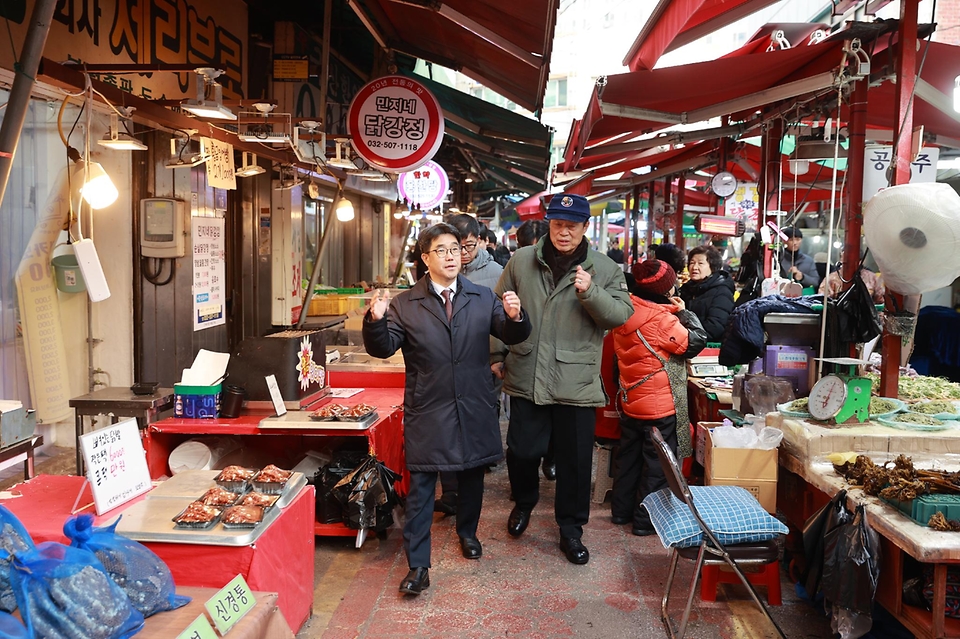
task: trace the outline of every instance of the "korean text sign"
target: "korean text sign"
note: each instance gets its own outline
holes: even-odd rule
[[[218,631],[223,635],[247,613],[256,605],[255,597],[241,574],[239,574],[205,603],[205,608],[213,620]]]
[[[193,239],[193,285],[194,307],[194,332],[225,323],[225,304],[224,300],[225,270],[225,226],[223,218],[213,217],[192,217]]]
[[[98,515],[113,509],[150,490],[151,480],[136,419],[128,419],[114,425],[82,435],[80,443],[87,470],[86,476],[90,483]]]

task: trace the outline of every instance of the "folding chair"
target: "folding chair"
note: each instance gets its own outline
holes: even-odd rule
[[[688,507],[703,533],[702,540],[698,546],[683,548],[672,547],[671,563],[661,608],[661,617],[670,639],[683,639],[689,619],[701,569],[705,565],[728,565],[747,588],[752,598],[782,638],[787,639],[782,630],[773,618],[740,566],[764,566],[779,559],[780,549],[776,538],[765,542],[723,545],[704,521],[694,502],[693,497],[674,455],[658,429],[652,428],[652,437],[671,492],[677,499]],[[696,562],[693,577],[678,634],[675,633],[668,613],[669,598],[680,557]],[[708,490],[715,487],[702,487]]]

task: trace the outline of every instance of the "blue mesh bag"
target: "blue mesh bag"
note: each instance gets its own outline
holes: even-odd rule
[[[176,609],[190,602],[192,598],[176,595],[173,577],[168,567],[155,553],[140,543],[115,533],[120,518],[110,527],[93,527],[93,515],[85,514],[67,520],[63,527],[64,533],[71,541],[71,547],[81,548],[93,552],[103,565],[107,573],[126,593],[134,607],[147,618],[158,612]]]
[[[29,534],[21,523],[11,511],[0,504],[0,611],[12,612],[18,607],[12,587],[10,574],[11,568],[11,559],[13,554],[33,550],[35,546]]]
[[[16,554],[13,558],[11,576],[20,612],[30,636],[46,639],[125,639],[134,635],[144,627],[144,616],[135,609],[122,589],[110,579],[101,563],[92,552],[53,542],[44,542],[31,551]]]
[[[31,639],[26,628],[17,618],[10,614],[5,612],[0,612],[0,637],[7,639]]]

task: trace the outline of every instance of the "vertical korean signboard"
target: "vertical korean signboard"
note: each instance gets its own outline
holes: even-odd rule
[[[432,158],[442,144],[444,129],[443,113],[438,101],[425,86],[413,79],[401,76],[387,76],[370,82],[360,90],[351,103],[348,114],[348,128],[355,151],[366,161],[382,171],[396,173],[413,170]]]
[[[225,306],[224,301],[225,267],[224,261],[225,249],[224,232],[225,226],[223,218],[213,217],[193,217],[192,221],[193,233],[193,270],[194,326],[195,331],[225,324]]]

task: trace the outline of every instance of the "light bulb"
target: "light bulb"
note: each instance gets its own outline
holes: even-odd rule
[[[789,159],[789,169],[791,174],[796,175],[803,175],[808,172],[810,163],[808,160],[796,159]]]
[[[812,238],[812,242],[815,244],[819,244],[822,238],[820,237],[822,236],[813,236]]]
[[[843,244],[839,241],[835,241],[833,244],[833,247],[838,249],[842,248]]]
[[[347,222],[353,220],[355,216],[354,208],[351,202],[345,197],[341,197],[335,209],[337,219],[342,222]]]
[[[402,211],[398,210],[396,210],[393,215],[394,219],[403,219],[404,215]]]
[[[79,192],[92,209],[102,209],[112,204],[117,200],[119,193],[109,176],[99,163],[92,162],[87,165],[86,179]]]

